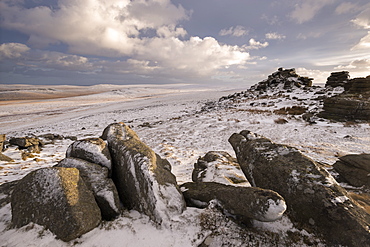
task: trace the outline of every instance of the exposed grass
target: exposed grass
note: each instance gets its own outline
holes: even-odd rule
[[[293,107],[289,107],[281,108],[279,109],[274,111],[275,114],[284,115],[300,115],[306,112],[307,110],[307,108],[306,107],[298,106],[291,106]]]

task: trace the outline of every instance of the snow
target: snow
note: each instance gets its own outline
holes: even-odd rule
[[[106,167],[110,170],[111,170],[111,162],[103,153],[103,149],[105,148],[101,145],[89,142],[90,141],[77,141],[79,142],[75,142],[69,146],[66,152],[66,156],[70,157],[72,153],[72,150],[80,150],[84,151],[84,155],[92,161],[94,161],[94,163],[99,164]]]
[[[271,199],[268,199],[267,204],[268,202],[269,206],[267,210],[264,214],[263,217],[267,222],[274,221],[282,217],[283,213],[285,212],[287,207],[285,201],[283,200],[279,200],[275,201]]]
[[[331,200],[331,202],[335,204],[336,205],[340,203],[344,203],[346,201],[350,199],[346,196],[340,196],[338,197],[337,197]]]
[[[274,114],[273,110],[302,104],[301,99],[305,99],[309,110],[322,107],[310,98],[318,97],[311,91],[297,90],[285,93],[278,97],[269,91],[270,98],[251,97],[231,106],[209,111],[200,111],[205,103],[238,91],[238,89],[197,87],[188,85],[165,85],[107,86],[101,85],[94,88],[96,94],[55,99],[0,102],[0,132],[8,137],[21,137],[29,135],[40,135],[50,133],[66,136],[75,136],[79,139],[99,137],[106,126],[112,123],[121,121],[132,127],[142,141],[164,158],[168,159],[179,184],[191,181],[193,166],[197,159],[209,151],[222,150],[234,156],[234,152],[227,139],[232,135],[246,129],[252,132],[270,139],[274,142],[298,148],[301,152],[314,160],[331,165],[342,155],[351,154],[370,153],[370,125],[366,123],[357,123],[350,125],[323,120],[312,125],[308,124],[298,117],[292,116],[283,116],[288,119],[288,124],[277,124],[273,121],[282,116]],[[106,223],[86,234],[72,243],[65,243],[56,239],[53,234],[36,225],[13,229],[8,228],[11,221],[10,203],[0,209],[0,234],[1,244],[5,246],[166,246],[198,246],[210,232],[205,229],[201,229],[199,220],[202,210],[188,207],[182,214],[171,217],[170,223],[166,227],[158,228],[146,216],[134,211],[127,211],[115,221]],[[0,162],[0,183],[14,181],[37,169],[52,166],[65,157],[66,150],[73,141],[64,138],[45,145],[40,154],[35,154],[35,159],[20,160],[20,151],[13,147],[7,149],[4,153],[16,162]],[[301,233],[284,217],[274,222],[256,222],[256,227],[265,230],[272,230],[284,236],[288,231]],[[276,216],[283,205],[276,205],[271,207],[271,214]],[[298,182],[300,173],[291,173],[292,180]],[[282,149],[278,152],[285,155],[289,150]],[[143,123],[149,123],[151,127],[147,127]],[[342,198],[333,201],[340,203]],[[327,181],[329,185],[337,182]],[[247,136],[252,139],[257,136]]]

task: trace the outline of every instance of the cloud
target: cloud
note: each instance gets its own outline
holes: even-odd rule
[[[326,6],[334,3],[336,1],[334,0],[308,0],[310,1],[304,0],[300,0],[298,4],[296,4],[294,9],[290,14],[290,18],[297,22],[299,24],[312,20],[321,9]]]
[[[350,21],[359,27],[359,28],[366,29],[370,29],[370,4],[367,4],[363,6],[362,7],[363,10],[357,15],[358,16],[354,19]],[[369,50],[370,48],[370,31],[368,31],[366,35],[362,38],[360,40],[356,45],[351,48],[351,50],[358,50],[365,49]]]
[[[5,43],[0,45],[0,60],[5,59],[13,59],[21,57],[23,54],[30,50],[30,48],[26,45],[18,43]]]
[[[244,45],[243,48],[245,48],[247,50],[251,50],[255,49],[255,50],[267,47],[270,44],[267,42],[262,42],[264,43],[255,40],[255,38],[254,40],[253,38],[249,40],[249,45]]]
[[[368,4],[362,7],[363,10],[361,12],[355,19],[351,20],[352,22],[361,28],[368,29],[370,29],[370,4]]]
[[[368,31],[368,34],[362,38],[361,39],[356,45],[351,48],[351,50],[358,50],[365,49],[370,50],[370,31]]]
[[[261,17],[261,19],[267,22],[267,24],[271,25],[275,25],[280,23],[279,18],[279,17],[275,15],[276,16],[269,16],[265,14],[264,13]]]
[[[346,70],[357,71],[355,72],[362,71],[370,71],[370,59],[358,59],[360,60],[355,60],[350,62],[350,63],[346,65],[342,65],[335,67],[335,69]]]
[[[247,35],[249,33],[245,28],[245,27],[239,25],[235,27],[231,27],[228,29],[222,29],[219,33],[219,35],[224,36],[232,36],[239,37]]]
[[[358,10],[359,8],[360,7],[356,4],[349,2],[345,2],[341,3],[335,10],[335,13],[341,15],[339,14],[344,14],[354,12]]]
[[[52,51],[32,50],[26,45],[18,43],[5,43],[0,46],[0,61],[5,62],[10,62],[14,63],[18,66],[30,68],[35,69],[54,69],[59,70],[82,71],[89,71],[93,69],[93,64],[86,57],[75,55],[71,55]]]
[[[249,53],[242,47],[220,44],[216,39],[209,37],[202,38],[196,37],[189,37],[185,29],[181,27],[179,23],[189,18],[189,13],[180,5],[173,5],[170,0],[108,0],[104,1],[96,0],[70,0],[58,1],[58,6],[54,8],[43,6],[27,8],[20,4],[9,0],[0,1],[3,20],[1,24],[5,28],[22,32],[30,36],[28,43],[31,48],[42,49],[52,44],[57,44],[61,43],[67,45],[69,53],[76,54],[76,57],[66,57],[59,60],[53,57],[54,62],[45,66],[68,66],[68,64],[79,64],[84,68],[88,68],[89,62],[83,59],[85,57],[96,56],[116,59],[118,65],[123,67],[115,70],[121,73],[146,73],[159,74],[164,73],[170,76],[176,76],[180,74],[189,74],[201,76],[211,75],[214,70],[221,69],[231,65],[243,65],[249,58]],[[230,29],[232,35],[245,35],[247,31],[241,25]],[[105,61],[102,66],[108,64],[113,65]]]
[[[275,32],[271,33],[266,33],[265,35],[266,39],[275,40],[281,40],[286,38],[287,37],[281,34],[279,34]]]
[[[329,71],[321,70],[309,69],[301,67],[296,69],[297,74],[301,75],[299,76],[304,76],[312,78],[314,78],[314,83],[318,83],[322,84],[326,83],[328,77],[330,76],[331,72]]]

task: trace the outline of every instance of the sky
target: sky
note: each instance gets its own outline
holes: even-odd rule
[[[152,84],[185,83],[208,85],[239,85],[254,84],[264,79],[280,67],[296,68],[298,75],[312,77],[316,83],[324,83],[332,71],[349,71],[352,78],[370,75],[370,2],[366,0],[351,1],[339,0],[156,0],[0,0],[0,83],[9,84],[56,84],[79,85],[110,84]]]

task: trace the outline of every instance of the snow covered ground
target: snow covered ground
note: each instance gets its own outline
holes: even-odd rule
[[[225,107],[213,108],[207,111],[201,109],[207,101],[217,101],[220,97],[242,90],[236,89],[195,87],[188,85],[166,85],[116,86],[108,85],[95,87],[91,94],[87,94],[91,88],[84,89],[87,95],[33,100],[0,101],[0,134],[5,134],[9,137],[19,137],[51,133],[66,136],[75,136],[79,139],[90,137],[99,137],[108,124],[121,121],[129,124],[142,140],[157,153],[170,161],[179,184],[190,181],[194,163],[208,151],[226,151],[235,156],[231,146],[227,140],[234,133],[246,129],[264,136],[278,143],[290,145],[299,149],[305,154],[317,161],[332,165],[339,156],[349,154],[370,153],[370,125],[366,123],[342,123],[323,121],[311,125],[297,117],[277,115],[271,111],[284,107],[301,104],[303,98],[308,99],[313,97],[313,93],[298,91],[278,97],[273,96],[262,99],[245,99]],[[123,216],[112,222],[105,223],[100,227],[69,243],[56,240],[52,234],[35,225],[29,225],[19,229],[12,229],[8,227],[11,220],[10,204],[0,209],[0,246],[191,246],[198,246],[209,233],[201,228],[202,215],[208,215],[210,211],[188,208],[182,215],[175,219],[170,229],[155,227],[148,218],[134,211],[126,212]],[[0,162],[0,184],[20,179],[32,170],[55,165],[58,161],[64,158],[66,149],[73,141],[69,139],[61,139],[45,145],[41,153],[30,159],[22,160],[19,150],[11,147],[2,153],[16,160],[13,162]],[[259,228],[286,236],[288,231],[292,232],[296,231],[287,218],[283,218],[277,222],[256,224]],[[230,238],[240,230],[235,224],[229,222],[220,223],[218,231],[224,231]],[[275,123],[278,118],[285,118],[288,122],[284,124]],[[242,242],[235,238],[232,246],[242,246]],[[0,93],[14,93],[11,88],[3,89]],[[41,88],[35,88],[33,93],[44,93]],[[17,93],[29,88],[19,86]],[[309,107],[321,107],[310,101]]]

